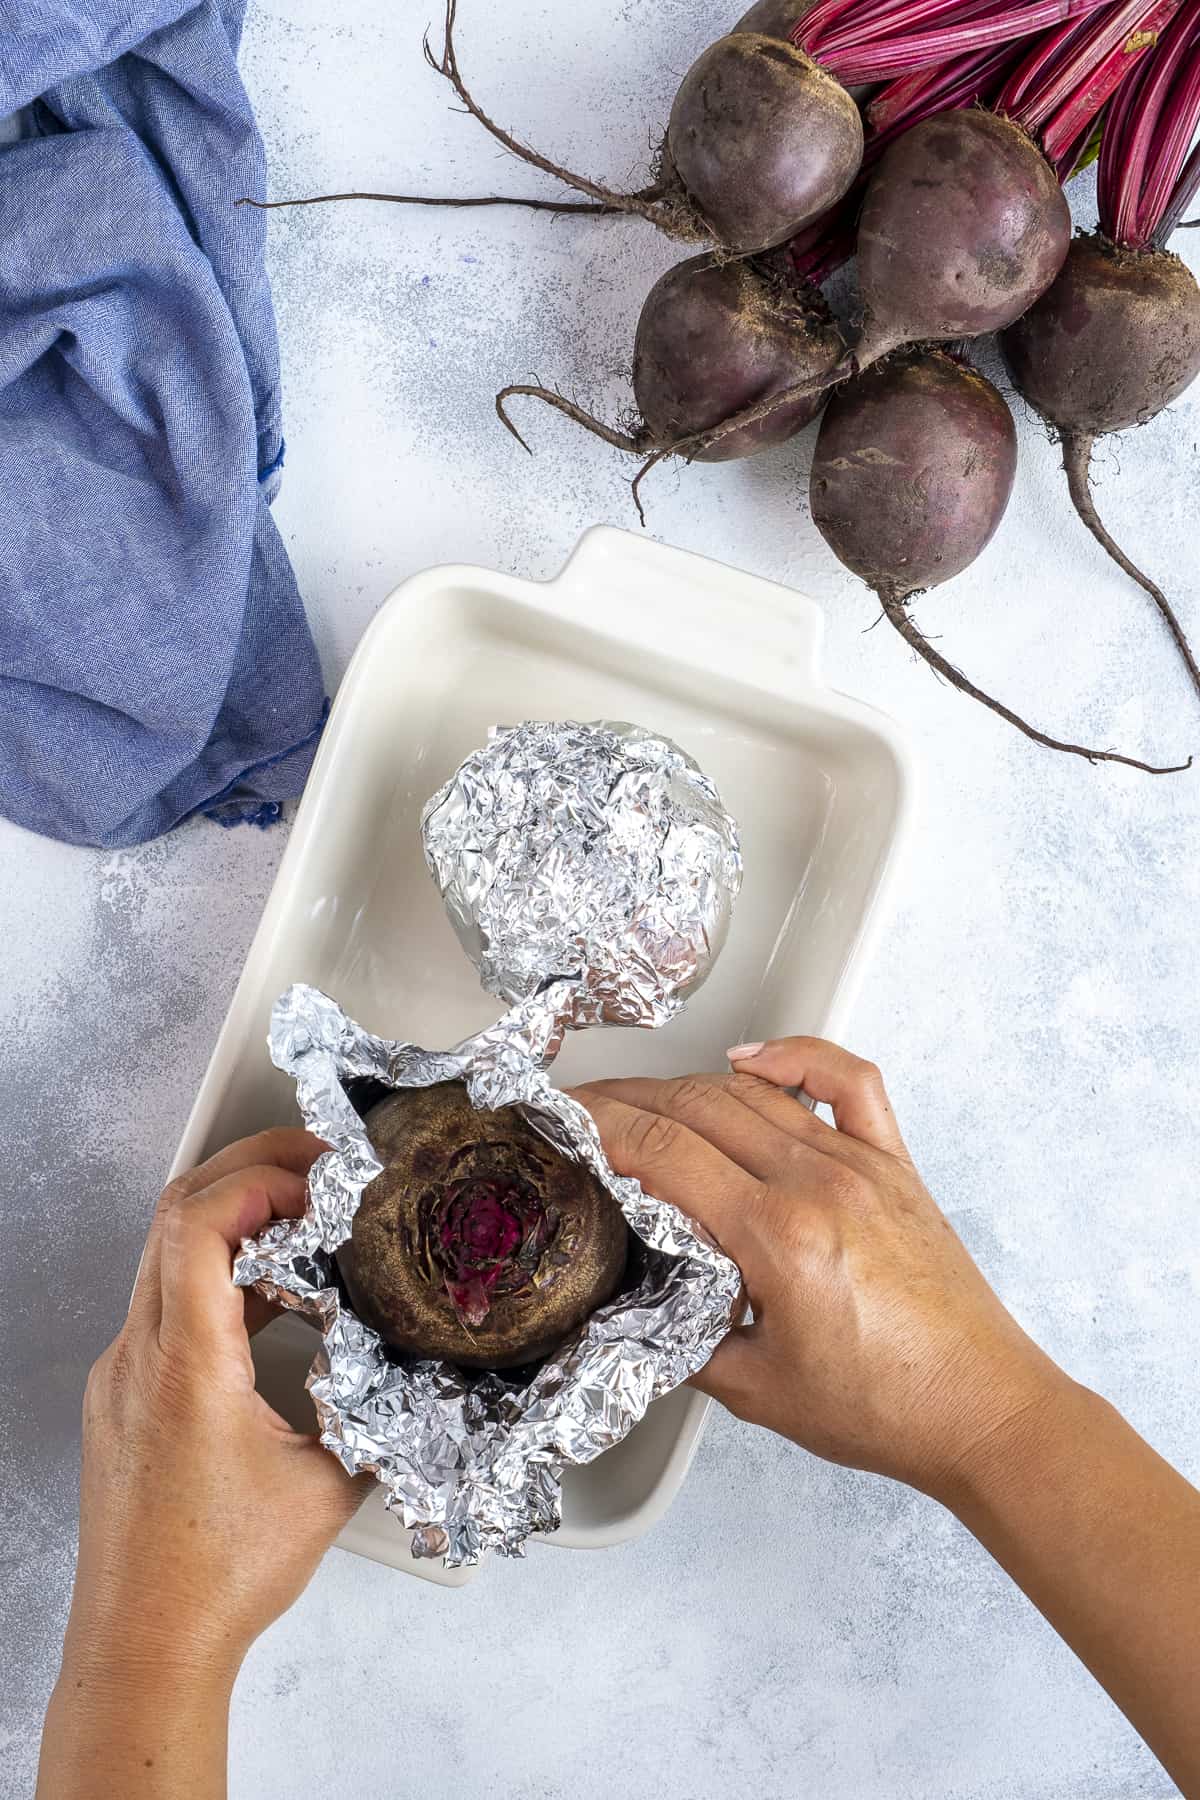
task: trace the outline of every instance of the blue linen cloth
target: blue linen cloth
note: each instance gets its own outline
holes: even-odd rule
[[[0,812],[28,828],[76,843],[119,847],[149,839],[199,811],[225,822],[269,823],[303,784],[326,708],[322,676],[291,566],[267,505],[282,462],[278,354],[264,259],[265,216],[233,201],[264,191],[264,152],[235,62],[246,0],[0,0],[0,117],[29,106],[20,140],[0,144]]]

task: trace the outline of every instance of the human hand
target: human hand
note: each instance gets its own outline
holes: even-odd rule
[[[600,1082],[575,1090],[595,1118],[611,1164],[702,1223],[740,1267],[755,1321],[730,1333],[694,1383],[742,1418],[769,1427],[828,1460],[887,1474],[944,1499],[987,1458],[1007,1454],[1015,1436],[1070,1383],[1006,1311],[925,1188],[911,1161],[877,1069],[827,1042],[796,1037],[733,1055],[732,1075]],[[827,1124],[785,1090],[795,1087],[832,1106],[835,1124]]]
[[[179,1670],[229,1683],[250,1643],[301,1594],[323,1554],[363,1497],[365,1483],[352,1481],[315,1437],[295,1432],[255,1390],[249,1336],[272,1317],[266,1302],[232,1284],[232,1256],[241,1239],[261,1231],[273,1219],[303,1212],[308,1170],[324,1146],[300,1129],[280,1129],[240,1141],[170,1184],[157,1206],[125,1325],[90,1373],[84,1405],[80,1549],[64,1665],[139,1670]]]

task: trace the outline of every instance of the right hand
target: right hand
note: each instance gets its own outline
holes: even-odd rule
[[[755,1321],[732,1331],[693,1382],[743,1419],[769,1427],[829,1460],[893,1476],[949,1502],[985,1461],[1008,1455],[1023,1431],[1039,1426],[1073,1384],[1025,1334],[1000,1302],[924,1186],[901,1138],[879,1071],[827,1041],[796,1038],[777,1041],[735,1061],[732,1075],[597,1082],[575,1091],[593,1115],[612,1166],[699,1221],[739,1265]],[[832,1107],[835,1124],[827,1124],[786,1091],[795,1087]]]

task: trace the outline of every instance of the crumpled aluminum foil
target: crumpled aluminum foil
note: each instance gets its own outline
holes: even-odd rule
[[[351,1473],[373,1472],[413,1537],[414,1554],[441,1557],[450,1568],[477,1562],[484,1551],[521,1556],[526,1538],[559,1526],[563,1467],[589,1462],[623,1438],[656,1399],[702,1368],[730,1327],[740,1274],[694,1222],[610,1168],[589,1113],[546,1076],[566,1029],[602,1020],[656,1024],[673,1014],[706,974],[722,940],[742,870],[736,831],[712,785],[677,747],[630,726],[567,722],[499,731],[428,805],[423,822],[426,855],[487,987],[517,1002],[499,1022],[449,1051],[434,1051],[368,1034],[316,988],[296,984],[275,1004],[268,1043],[274,1063],[293,1077],[306,1126],[331,1146],[310,1173],[308,1211],[242,1243],[233,1278],[317,1324],[323,1339],[308,1378],[324,1443]],[[348,1236],[363,1189],[382,1169],[345,1087],[359,1077],[397,1088],[462,1079],[478,1109],[515,1105],[554,1147],[586,1164],[615,1197],[642,1246],[634,1280],[520,1387],[502,1377],[393,1355],[341,1298],[332,1254]]]
[[[488,746],[471,756],[426,807],[422,820],[426,857],[451,919],[487,990],[513,1003],[530,997],[550,978],[576,977],[570,1024],[661,1024],[674,1015],[706,976],[722,946],[742,873],[737,831],[710,779],[673,742],[627,723],[529,723],[492,733]]]

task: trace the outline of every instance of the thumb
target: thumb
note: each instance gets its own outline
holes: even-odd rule
[[[752,1419],[764,1380],[758,1325],[736,1327],[728,1333],[704,1367],[691,1377],[688,1384],[720,1403],[738,1418]]]
[[[290,1460],[288,1489],[294,1496],[297,1511],[313,1524],[326,1542],[331,1542],[356,1513],[377,1482],[372,1474],[351,1476],[343,1467],[335,1454],[323,1446],[318,1437],[291,1432],[285,1440],[286,1452]]]

